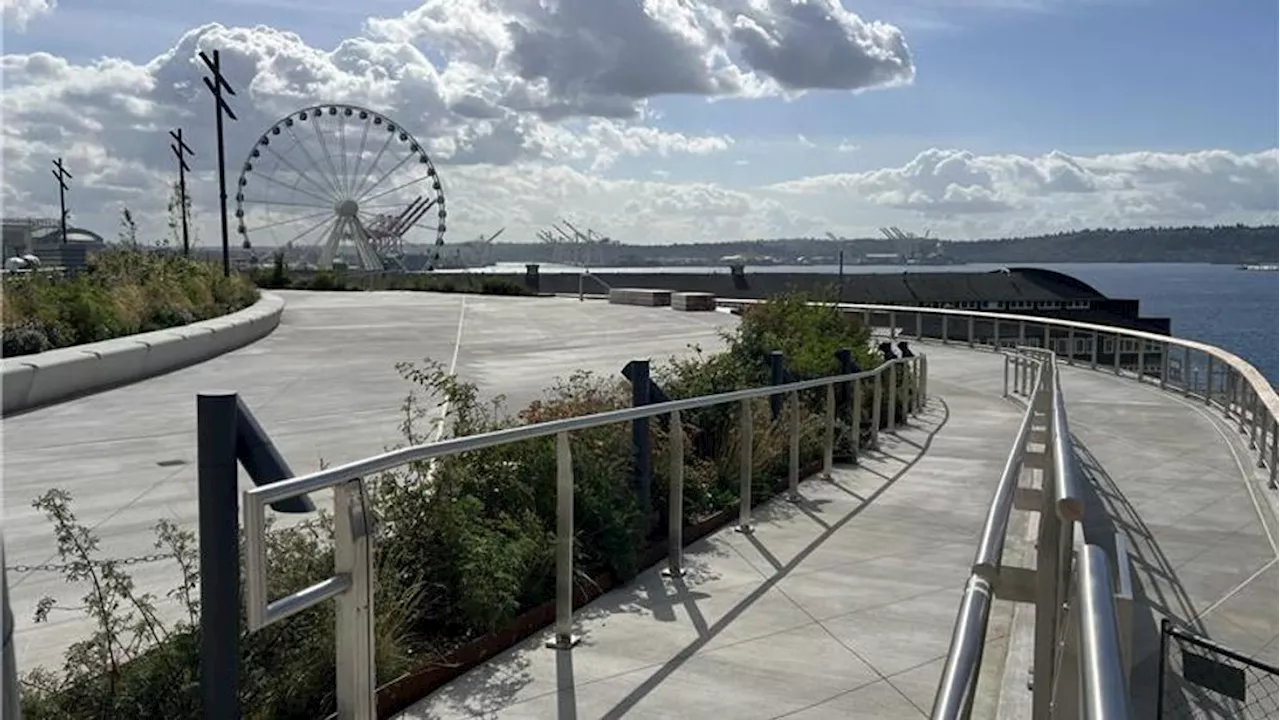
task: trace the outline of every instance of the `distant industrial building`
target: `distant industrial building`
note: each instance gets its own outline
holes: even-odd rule
[[[2,219],[2,250],[4,259],[35,255],[44,267],[57,267],[76,268],[85,266],[92,255],[106,248],[105,240],[93,231],[83,228],[68,226],[66,242],[63,242],[60,225],[58,219],[22,217]]]

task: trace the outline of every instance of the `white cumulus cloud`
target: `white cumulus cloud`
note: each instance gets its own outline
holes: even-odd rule
[[[41,16],[51,14],[56,8],[56,0],[0,0],[0,7],[6,31],[10,29],[20,32],[25,31],[30,21]]]

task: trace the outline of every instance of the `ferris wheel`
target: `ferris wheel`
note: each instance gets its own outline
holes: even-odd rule
[[[403,269],[407,244],[428,244],[428,269],[433,269],[444,242],[447,215],[443,190],[437,169],[415,138],[401,125],[372,110],[345,104],[329,104],[303,108],[275,122],[258,140],[243,164],[235,192],[237,228],[246,247],[272,245],[301,253],[303,260],[325,270],[340,259],[367,270]],[[424,220],[433,210],[435,222]]]

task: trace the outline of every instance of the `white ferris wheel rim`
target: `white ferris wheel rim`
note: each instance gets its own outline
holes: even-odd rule
[[[235,189],[236,228],[248,248],[256,236],[280,226],[293,237],[282,243],[274,231],[268,239],[278,246],[320,247],[321,266],[328,266],[344,238],[354,245],[362,267],[381,270],[388,262],[399,263],[404,235],[434,210],[435,230],[432,261],[437,260],[443,243],[447,217],[443,187],[434,163],[422,146],[403,125],[374,110],[346,103],[328,103],[304,107],[278,119],[258,138],[242,166]],[[287,207],[295,213],[281,221],[257,223],[258,215],[272,216],[272,207]],[[406,182],[393,183],[392,175],[409,165],[423,168]],[[281,187],[290,194],[287,199],[269,199],[260,189],[264,187]],[[412,202],[378,203],[403,191],[419,193]],[[348,126],[361,138],[358,147],[348,141]],[[336,134],[321,127],[326,119],[337,121]],[[275,158],[276,166],[264,171],[259,159]],[[275,176],[288,170],[296,177],[291,184]],[[372,161],[366,162],[366,152],[374,147],[378,149]],[[314,137],[311,150],[300,135]],[[294,141],[282,150],[275,148],[282,142]],[[368,142],[379,134],[385,135],[380,141]]]

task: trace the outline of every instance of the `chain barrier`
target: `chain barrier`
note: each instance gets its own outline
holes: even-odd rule
[[[1247,657],[1175,626],[1166,619],[1161,625],[1161,661],[1157,717],[1162,720],[1197,720],[1201,718],[1240,718],[1244,720],[1273,720],[1280,711],[1280,670],[1257,659]]]
[[[20,564],[4,567],[7,572],[23,574],[33,572],[63,572],[91,567],[120,566],[128,566],[159,561],[176,558],[174,553],[157,553],[126,558],[101,560],[77,561],[69,563],[48,563],[33,565],[24,565]]]

